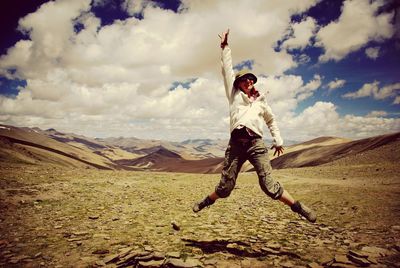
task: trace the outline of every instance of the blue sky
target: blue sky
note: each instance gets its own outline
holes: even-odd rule
[[[338,136],[356,139],[400,130],[400,4],[396,0],[366,1],[362,0],[328,1],[309,0],[272,2],[268,1],[204,1],[196,0],[178,1],[86,0],[26,1],[1,2],[0,77],[0,123],[22,126],[35,126],[99,137],[120,136],[174,140],[193,138],[229,138],[229,117],[220,74],[218,34],[228,28],[235,69],[250,68],[259,77],[258,90],[267,93],[267,98],[276,116],[284,139],[305,140],[321,136]]]

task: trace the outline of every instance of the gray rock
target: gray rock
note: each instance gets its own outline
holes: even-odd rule
[[[129,254],[133,249],[134,248],[128,247],[127,248],[123,248],[118,251],[120,251],[119,256],[119,258],[123,258]]]
[[[181,229],[179,225],[178,225],[176,221],[172,221],[171,224],[174,230],[179,231]]]
[[[363,267],[367,267],[370,266],[370,262],[367,260],[363,258],[354,256],[350,254],[348,256],[349,260]]]
[[[280,253],[280,251],[279,250],[275,250],[267,247],[262,247],[261,250],[267,254],[279,255]]]
[[[349,254],[347,255],[350,255],[361,258],[367,258],[368,256],[368,254],[364,254],[366,253],[350,250],[349,249]]]
[[[181,254],[180,252],[167,252],[166,255],[167,257],[174,258],[180,258]]]
[[[346,255],[336,255],[334,258],[335,263],[348,264],[352,264],[352,263],[348,258]]]
[[[146,262],[154,259],[154,256],[151,252],[150,254],[143,256],[139,256],[134,259],[137,261],[142,261]]]
[[[389,250],[382,248],[371,246],[366,246],[362,248],[361,251],[367,255],[373,257],[380,257],[390,255],[391,252]]]
[[[319,264],[315,262],[311,262],[313,263],[309,263],[307,266],[307,267],[312,268],[325,268]]]
[[[9,263],[14,264],[16,264],[25,259],[31,258],[29,256],[23,255],[19,255],[21,256],[16,256],[11,258],[9,261]]]
[[[125,256],[126,257],[119,259],[121,260],[117,262],[117,267],[126,267],[130,265],[133,265],[133,261],[134,263],[136,256],[137,258],[137,253],[131,253]]]
[[[101,267],[106,266],[105,262],[101,260],[99,260],[95,262],[96,266],[97,266]]]
[[[153,259],[156,260],[163,260],[165,258],[165,254],[161,252],[154,252],[153,255]]]
[[[373,264],[378,264],[378,261],[373,257],[370,256],[367,258],[370,263]]]
[[[118,261],[119,259],[119,254],[114,254],[112,255],[106,256],[103,260],[105,264],[109,264],[109,263]]]
[[[180,259],[170,258],[171,259],[167,259],[165,263],[164,262],[165,267],[172,268],[186,268],[203,267],[203,264],[198,260],[189,258],[185,260]]]
[[[208,259],[203,261],[204,265],[217,265],[215,264],[219,261],[216,259]]]
[[[77,231],[70,233],[75,236],[84,236],[89,234],[89,232],[85,231]]]
[[[272,249],[277,250],[279,250],[281,247],[281,245],[277,243],[267,243],[265,246]]]
[[[281,267],[287,268],[291,268],[296,266],[295,265],[294,263],[290,261],[286,261],[286,262],[281,263]]]
[[[150,246],[145,246],[144,250],[147,251],[153,251],[153,248]]]
[[[238,248],[238,244],[236,243],[231,243],[227,244],[226,248],[229,249],[237,249]]]
[[[359,267],[351,264],[338,263],[334,263],[329,267],[340,268],[354,268]]]
[[[147,262],[143,261],[139,261],[138,266],[136,267],[141,268],[158,268],[163,266],[164,260],[152,260]]]
[[[394,231],[400,231],[400,225],[395,225],[391,226],[391,229]]]
[[[333,258],[330,256],[324,256],[320,259],[320,263],[324,266],[328,266],[334,262],[335,261],[334,258]]]
[[[93,250],[92,254],[100,254],[98,255],[108,254],[109,252],[109,250],[107,249],[98,249],[94,251]]]

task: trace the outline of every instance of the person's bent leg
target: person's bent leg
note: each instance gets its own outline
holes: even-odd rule
[[[264,193],[270,197],[275,200],[280,200],[290,202],[290,195],[285,191],[280,183],[274,180],[271,176],[272,167],[271,167],[268,155],[268,151],[262,139],[255,140],[254,145],[249,148],[248,153],[248,157],[249,161],[254,167],[259,179],[259,184]]]
[[[195,203],[192,209],[196,213],[200,211],[204,208],[214,204],[215,201],[220,198],[227,198],[230,194],[234,188],[238,174],[244,162],[244,158],[240,155],[240,148],[230,143],[225,153],[225,157],[223,169],[222,169],[220,182],[218,184],[215,188],[215,191],[199,202]]]
[[[280,198],[278,199],[282,202],[289,206],[291,206],[295,203],[295,199],[285,190],[283,190],[283,192]]]
[[[258,139],[254,146],[249,149],[249,159],[250,163],[254,166],[258,176],[261,189],[270,197],[275,200],[279,200],[290,207],[293,211],[301,215],[311,222],[316,222],[316,216],[315,212],[300,202],[295,200],[290,194],[289,192],[284,189],[280,183],[276,181],[271,177],[271,173],[272,169],[268,155],[268,151],[263,141]]]

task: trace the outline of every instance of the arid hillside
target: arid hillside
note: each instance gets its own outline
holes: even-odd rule
[[[14,161],[39,165],[50,164],[63,166],[78,167],[105,169],[115,169],[120,168],[110,160],[96,153],[93,149],[93,143],[89,143],[84,146],[78,146],[74,143],[69,143],[70,139],[66,138],[63,140],[51,136],[53,135],[44,135],[41,131],[34,129],[0,125],[0,141],[2,144],[0,151],[0,155],[3,161]],[[105,147],[99,144],[96,149]]]
[[[292,151],[272,160],[272,166],[275,168],[291,168],[313,166],[317,166],[341,159],[347,159],[353,162],[357,160],[361,154],[369,153],[375,156],[374,159],[370,159],[372,162],[377,161],[382,157],[390,157],[396,160],[399,160],[400,150],[399,152],[400,133],[393,133],[354,141],[329,144],[314,144],[314,147],[311,142],[306,143],[307,147],[303,149],[304,144],[297,146],[300,149]],[[382,146],[392,146],[392,150],[386,151],[385,154],[380,153]]]
[[[181,143],[164,141],[144,140],[133,138],[110,138],[104,139],[90,138],[69,133],[62,133],[54,129],[42,130],[35,128],[21,128],[10,126],[0,125],[0,157],[3,161],[13,163],[27,163],[37,165],[50,165],[70,167],[104,169],[117,170],[121,169],[130,170],[180,172],[189,173],[218,173],[222,170],[223,156],[227,141],[197,140],[187,140]],[[354,141],[336,137],[321,137],[285,148],[285,153],[279,157],[273,157],[273,150],[269,150],[272,166],[277,169],[316,166],[326,164],[336,161],[350,161],[355,164],[360,160],[362,155],[367,153],[371,155],[368,160],[364,157],[362,161],[371,163],[383,158],[398,160],[400,133],[394,133]],[[242,172],[253,171],[253,167],[247,161],[242,168]]]

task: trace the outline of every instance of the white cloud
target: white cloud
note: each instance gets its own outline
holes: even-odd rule
[[[338,20],[331,23],[320,29],[316,36],[316,45],[323,47],[326,52],[318,58],[320,61],[325,62],[331,60],[337,61],[342,59],[351,52],[356,51],[371,41],[376,41],[378,42],[391,37],[394,33],[394,28],[391,22],[395,13],[377,13],[378,9],[385,3],[381,1],[349,0],[346,0],[343,5],[341,14]]]
[[[296,60],[297,63],[301,64],[305,64],[311,61],[311,59],[308,55],[304,54],[302,54],[298,56],[295,56]]]
[[[104,83],[118,83],[123,82],[140,83],[145,91],[165,84],[193,77],[216,75],[219,69],[218,64],[219,51],[217,34],[227,27],[231,27],[231,45],[236,63],[249,59],[255,60],[255,73],[281,74],[296,65],[291,56],[284,51],[276,52],[272,47],[285,30],[292,14],[304,11],[314,4],[317,0],[297,1],[283,1],[278,4],[268,2],[240,1],[234,8],[230,1],[183,1],[180,13],[164,10],[146,1],[134,1],[124,2],[127,9],[133,8],[132,12],[142,11],[143,19],[139,20],[132,17],[123,21],[116,21],[112,24],[100,28],[100,20],[90,13],[90,1],[72,1],[61,0],[43,4],[38,11],[20,20],[20,28],[29,32],[30,40],[21,41],[14,46],[0,60],[0,71],[3,75],[14,76],[6,70],[17,68],[16,76],[25,79],[42,79],[55,68],[62,68],[70,79],[77,83],[100,86]],[[245,8],[252,19],[251,23],[237,20]],[[74,25],[78,21],[85,26],[79,33],[74,33]],[[97,5],[104,5],[106,1],[96,1]],[[215,29],[214,34],[210,33],[210,29]],[[168,65],[167,69],[159,67]]]
[[[31,126],[39,126],[45,128],[53,127],[57,129],[76,132],[94,136],[108,136],[113,135],[120,136],[134,135],[140,137],[162,138],[174,140],[180,140],[191,137],[228,138],[229,117],[228,104],[223,87],[222,79],[210,79],[200,78],[189,84],[187,89],[180,86],[169,92],[167,88],[160,88],[156,96],[140,91],[139,84],[123,83],[105,84],[101,87],[90,87],[65,80],[62,87],[69,88],[69,91],[62,90],[55,92],[51,95],[44,93],[59,82],[64,74],[56,72],[52,78],[53,84],[42,84],[42,81],[28,80],[28,84],[18,95],[15,99],[0,97],[1,116],[9,116],[3,123]],[[303,98],[304,94],[309,94],[320,85],[320,78],[317,74],[314,79],[305,84],[300,76],[280,76],[260,77],[256,85],[259,90],[263,92],[269,91],[267,98],[279,118],[285,116],[293,116],[293,111]],[[57,95],[65,91],[67,95]]]
[[[334,78],[336,79],[332,81],[327,84],[327,87],[330,89],[328,90],[332,90],[343,87],[345,85],[346,81],[342,79]]]
[[[309,45],[310,45],[310,39],[314,34],[316,30],[317,26],[316,22],[313,18],[309,17],[306,18],[306,19],[300,22],[291,24],[290,28],[290,32],[288,36],[288,39],[283,43],[282,47],[286,49],[303,49]]]
[[[384,117],[388,115],[389,114],[385,111],[372,111],[365,116],[367,117]]]
[[[275,51],[274,46],[281,38],[290,23],[291,16],[305,11],[318,0],[291,1],[238,1],[234,4],[229,0],[213,1],[187,0],[183,2],[178,13],[161,9],[145,0],[137,2],[125,2],[125,7],[131,14],[142,13],[142,21],[133,17],[101,27],[100,19],[90,12],[90,0],[60,0],[43,4],[40,9],[20,20],[20,28],[29,33],[29,40],[20,40],[0,58],[0,75],[26,80],[27,84],[14,98],[0,96],[0,119],[2,123],[24,126],[52,127],[63,131],[101,137],[108,136],[135,136],[143,138],[160,138],[172,140],[180,140],[190,138],[228,138],[229,113],[220,72],[218,33],[229,27],[231,31],[230,41],[234,63],[250,60],[254,61],[254,72],[260,77],[256,87],[263,91],[269,91],[268,99],[283,131],[289,133],[285,138],[296,139],[305,135],[307,129],[297,125],[301,132],[287,130],[306,119],[304,115],[296,116],[294,112],[301,101],[312,96],[321,85],[321,77],[317,75],[307,83],[299,76],[283,74],[297,64],[287,51]],[[288,40],[288,47],[305,46],[308,41],[309,32]],[[322,109],[328,118],[336,119],[335,108],[321,103],[312,109]],[[320,136],[320,131],[327,126],[325,122],[315,123],[308,133],[310,137]],[[298,34],[309,31],[309,19],[293,27]],[[171,85],[176,82],[191,81],[187,89],[180,86],[171,91]],[[76,23],[80,23],[85,27],[77,33],[73,30]],[[238,20],[243,14],[243,9],[251,20]],[[96,0],[96,5],[105,5],[107,1]]]
[[[34,123],[61,128],[66,126],[84,131],[98,131],[104,135],[113,127],[98,129],[99,120],[105,124],[120,125],[119,131],[116,126],[114,131],[122,135],[148,135],[148,130],[164,127],[167,131],[151,131],[155,135],[172,137],[172,133],[183,138],[192,128],[194,137],[217,126],[226,135],[227,106],[221,89],[222,83],[220,76],[219,55],[220,51],[218,33],[229,27],[231,31],[230,45],[233,51],[234,62],[253,59],[256,74],[280,75],[296,64],[286,51],[276,52],[273,46],[282,36],[293,14],[303,12],[316,3],[316,0],[270,2],[260,1],[239,1],[234,5],[229,1],[183,1],[179,13],[161,9],[148,1],[125,1],[122,6],[131,14],[140,12],[143,17],[142,21],[132,17],[122,21],[118,20],[102,28],[100,19],[90,12],[91,0],[57,0],[42,5],[39,9],[20,20],[18,28],[28,33],[29,39],[19,41],[0,58],[0,74],[12,79],[17,77],[28,82],[15,98],[0,97],[1,116],[11,123],[30,125]],[[193,79],[198,78],[188,89],[179,88],[169,92],[172,82]],[[251,22],[238,20],[245,9],[252,18]],[[112,3],[107,0],[95,0],[92,5],[104,6]],[[74,27],[78,22],[84,27],[76,33]],[[303,86],[300,78],[298,85]]]
[[[343,119],[344,124],[340,129],[350,137],[355,138],[362,138],[379,135],[396,132],[400,130],[400,118],[387,118],[375,117],[375,118],[359,116],[351,115],[346,115]]]
[[[380,48],[378,47],[372,47],[365,49],[365,52],[368,58],[374,59],[374,60],[378,58],[380,50]]]
[[[154,7],[158,6],[157,5],[156,3],[149,0],[124,0],[124,1],[121,5],[122,8],[128,12],[128,14],[133,15],[139,14],[142,13],[147,6],[151,5]]]
[[[327,102],[316,102],[313,106],[309,107],[297,116],[287,119],[282,127],[282,132],[284,136],[288,136],[291,133],[296,133],[295,137],[299,140],[308,140],[316,137],[325,136],[330,136],[345,137],[357,139],[393,132],[396,132],[400,130],[400,118],[384,118],[377,116],[372,117],[368,116],[361,116],[349,115],[341,116],[336,112],[337,108],[333,103]]]
[[[310,96],[316,90],[320,87],[321,83],[321,76],[317,74],[306,84],[305,84],[300,76],[291,75],[275,76],[270,76],[266,78],[260,77],[257,83],[257,87],[265,88],[268,93],[268,99],[273,102],[281,100],[287,100],[292,98],[298,102],[305,99],[305,95]]]
[[[92,0],[92,5],[95,6],[102,6],[106,5],[106,3],[110,0]]]
[[[379,88],[379,86],[380,82],[376,81],[372,82],[374,83],[367,83],[363,85],[360,89],[354,92],[350,92],[346,94],[342,95],[342,97],[350,99],[354,99],[359,98],[371,96],[376,100],[380,100],[394,97],[395,99],[393,103],[394,104],[399,104],[395,102],[398,101],[398,97],[400,96],[400,83],[396,83],[384,86],[385,87]]]
[[[362,88],[361,88],[355,92],[350,92],[343,95],[342,96],[342,97],[352,99],[365,97],[370,96],[372,96],[378,92],[379,88],[379,82],[377,81],[372,82],[374,83],[368,83],[363,85]]]

